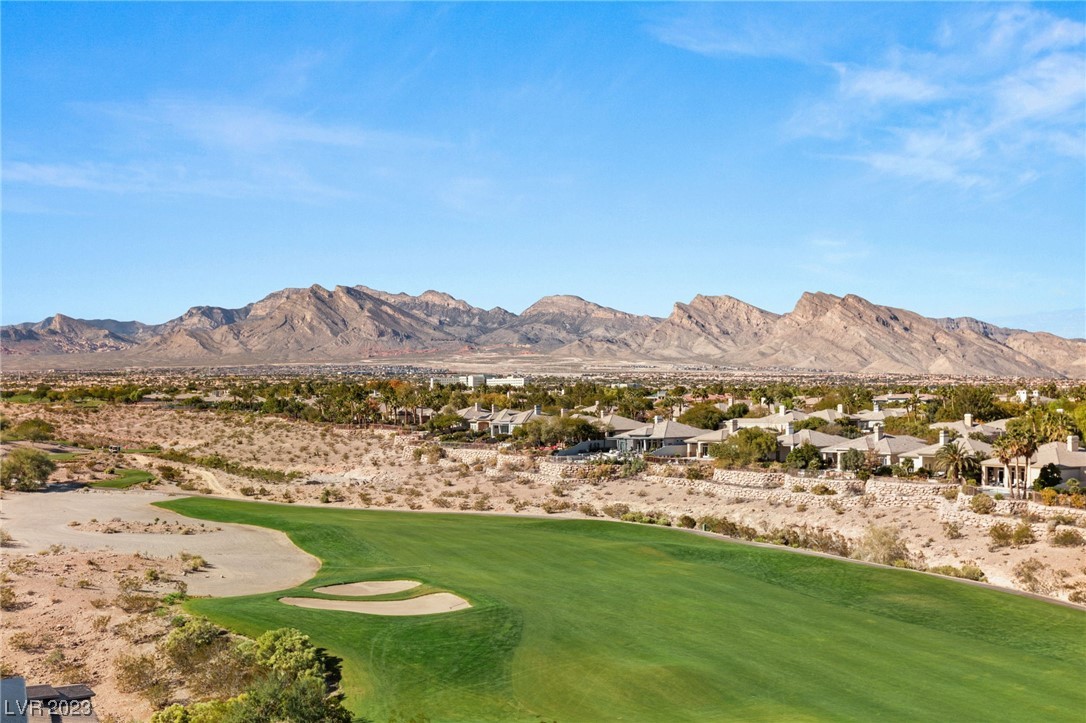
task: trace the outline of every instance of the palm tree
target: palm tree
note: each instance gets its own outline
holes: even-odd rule
[[[1016,459],[1015,440],[1013,435],[1005,434],[996,440],[992,445],[993,451],[996,457],[1004,467],[1005,477],[1005,481],[1013,497],[1013,489],[1011,486],[1011,473],[1009,468],[1009,464],[1012,459]]]
[[[1026,498],[1029,481],[1031,460],[1038,448],[1038,440],[1036,436],[1026,432],[1021,439],[1019,449],[1020,454],[1025,458],[1025,473],[1020,482],[1022,495],[1021,495],[1022,500]]]
[[[964,444],[958,444],[952,441],[940,448],[936,455],[936,467],[946,471],[947,477],[957,482],[964,476],[975,472],[979,467],[979,460],[976,455],[968,450]]]

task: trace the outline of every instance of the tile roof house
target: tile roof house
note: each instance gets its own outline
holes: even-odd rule
[[[815,430],[806,429],[795,431],[790,424],[785,432],[777,437],[778,448],[777,453],[777,461],[784,461],[792,450],[807,443],[811,444],[821,452],[825,449],[847,443],[849,439],[841,436],[828,434]],[[828,459],[833,463],[836,459]]]
[[[661,420],[657,416],[653,423],[638,428],[615,436],[618,443],[618,452],[629,453],[646,453],[654,451],[662,447],[685,444],[686,439],[705,433],[707,430],[699,429],[671,420]]]
[[[788,410],[784,405],[780,405],[776,413],[758,418],[741,418],[737,420],[740,428],[758,427],[775,431],[782,433],[786,431],[788,424],[807,419],[810,415],[805,412],[794,410]]]
[[[855,414],[851,415],[861,429],[872,429],[876,424],[884,426],[886,420],[890,418],[904,416],[908,414],[907,409],[899,408],[882,409],[880,404],[875,402],[872,410],[865,410]]]
[[[638,420],[630,419],[614,413],[605,414],[601,412],[598,416],[593,416],[589,414],[578,414],[572,415],[578,418],[586,420],[604,429],[609,429],[607,436],[612,436],[644,426],[644,423]]]
[[[1035,453],[1029,460],[1027,484],[1031,485],[1039,477],[1041,469],[1049,464],[1056,465],[1064,482],[1075,480],[1086,483],[1086,448],[1082,448],[1078,435],[1069,435],[1066,441],[1052,442],[1040,445]],[[1008,487],[1008,481],[1014,482],[1027,475],[1027,466],[1022,459],[1012,460],[1007,466],[995,458],[982,461],[982,485],[996,487]]]
[[[877,425],[872,433],[823,450],[824,455],[832,456],[838,471],[843,469],[843,456],[849,449],[856,449],[864,453],[873,452],[878,458],[881,464],[892,465],[899,462],[902,454],[926,446],[927,441],[907,435],[886,435],[881,430],[881,426]]]
[[[514,430],[536,419],[548,416],[542,413],[541,405],[536,405],[531,410],[523,411],[504,409],[492,414],[489,419],[489,430],[492,437],[498,435],[511,435]]]
[[[991,444],[964,436],[951,440],[949,436],[949,430],[943,429],[940,433],[940,440],[936,443],[900,454],[902,460],[911,460],[914,469],[924,468],[928,470],[935,470],[937,466],[936,459],[941,449],[949,443],[976,456],[981,460],[989,458],[993,452]]]
[[[962,436],[968,437],[973,434],[979,434],[991,439],[1002,435],[1006,431],[1005,427],[1006,419],[1001,426],[996,426],[974,422],[973,415],[966,413],[962,420],[951,422],[937,422],[929,425],[930,429],[953,431]]]
[[[738,430],[737,425],[731,424],[727,424],[724,428],[710,431],[683,440],[687,448],[686,457],[704,458],[709,456],[709,447],[714,444],[718,444],[724,441]],[[729,420],[729,422],[734,422],[737,420]]]

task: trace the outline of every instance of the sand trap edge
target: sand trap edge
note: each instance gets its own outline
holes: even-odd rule
[[[421,586],[421,582],[410,580],[378,580],[376,581],[363,581],[352,583],[339,584],[314,588],[315,593],[349,596],[374,596],[401,592]]]
[[[335,600],[312,598],[286,597],[278,599],[283,604],[304,608],[350,612],[373,615],[396,616],[410,616],[440,614],[471,608],[470,602],[452,593],[442,592],[401,600],[374,601]]]

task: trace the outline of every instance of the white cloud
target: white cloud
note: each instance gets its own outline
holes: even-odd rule
[[[1083,159],[1086,146],[1086,24],[1028,6],[990,7],[952,6],[928,39],[884,47],[872,53],[825,62],[834,71],[833,82],[800,100],[790,118],[782,122],[782,132],[792,141],[822,141],[821,156],[859,162],[878,172],[915,181],[954,185],[962,189],[1011,187],[1035,180],[1069,158]],[[766,56],[785,55],[814,65],[823,64],[797,25],[781,23],[761,34],[745,23],[731,28],[686,15],[655,29],[659,40],[710,56],[727,52]]]
[[[834,65],[840,77],[840,92],[844,97],[861,99],[872,103],[889,102],[922,102],[934,100],[943,96],[944,92],[939,86],[927,80],[897,69],[879,69],[859,68],[853,69],[843,64]]]

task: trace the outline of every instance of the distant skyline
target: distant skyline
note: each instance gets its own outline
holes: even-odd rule
[[[663,316],[696,294],[728,294],[776,313],[788,312],[804,290],[848,294],[932,316],[964,316],[1070,336],[1086,336],[1086,9],[1083,4],[704,4],[2,3],[2,319],[5,324],[39,320],[53,314],[162,323],[194,305],[241,306],[280,288],[361,284],[390,292],[445,291],[480,307],[502,306],[516,313],[546,294],[572,294],[629,312]]]

